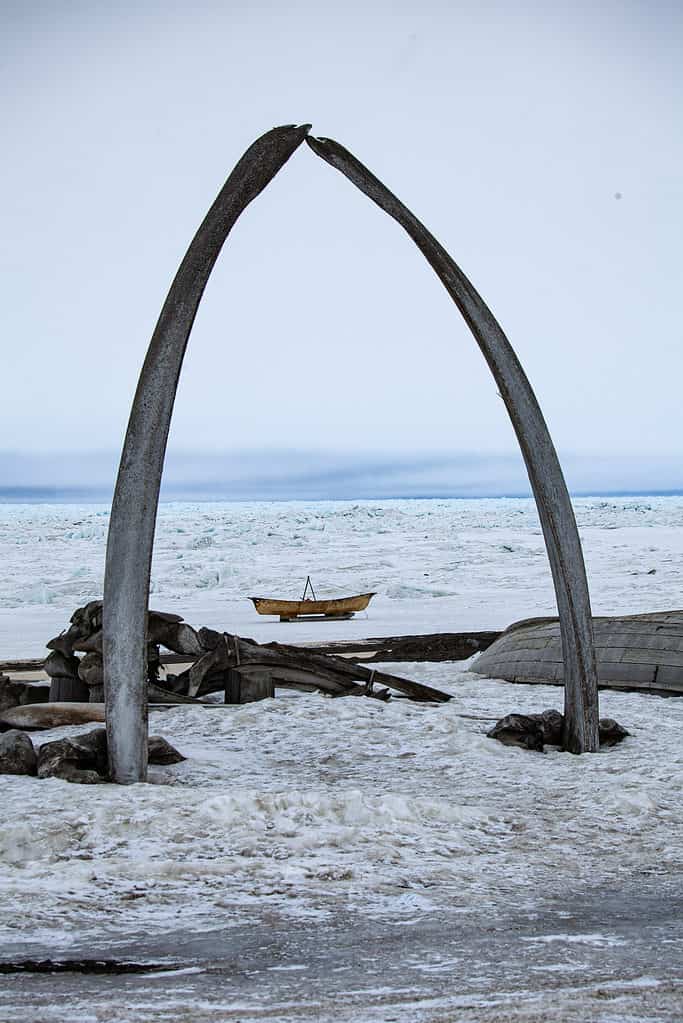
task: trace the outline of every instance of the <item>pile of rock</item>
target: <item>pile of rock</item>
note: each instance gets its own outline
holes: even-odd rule
[[[21,730],[11,730],[0,735],[0,774],[29,775],[41,778],[56,777],[67,781],[88,784],[102,783],[109,780],[106,729],[98,728],[83,734],[44,743],[36,751],[29,736]],[[148,744],[148,763],[155,765],[167,765],[181,762],[187,759],[161,736],[150,736]]]

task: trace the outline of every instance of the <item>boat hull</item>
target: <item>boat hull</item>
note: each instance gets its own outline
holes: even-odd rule
[[[599,685],[614,688],[683,693],[683,610],[672,610],[634,615],[593,618],[593,624]],[[524,683],[564,684],[564,661],[559,622],[556,618],[527,619],[512,625],[478,657],[470,670],[489,677]]]
[[[304,600],[296,601],[254,597],[250,598],[259,614],[279,616],[283,620],[298,618],[320,617],[331,618],[347,618],[358,612],[366,609],[374,593],[367,593],[347,597],[325,600]]]

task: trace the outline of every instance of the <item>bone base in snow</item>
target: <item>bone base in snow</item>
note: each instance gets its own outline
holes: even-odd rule
[[[109,780],[106,729],[100,728],[81,735],[44,743],[38,751],[37,771],[39,778],[52,777],[83,784],[98,784]],[[148,743],[148,763],[153,764],[167,765],[182,762],[186,758],[161,736],[150,736]]]
[[[499,720],[487,733],[488,738],[496,739],[506,745],[542,752],[545,744],[561,748],[563,744],[564,724],[564,715],[556,710],[550,709],[537,714],[526,715],[512,713]],[[613,746],[620,742],[630,734],[625,728],[612,719],[604,718],[599,721],[600,746]]]

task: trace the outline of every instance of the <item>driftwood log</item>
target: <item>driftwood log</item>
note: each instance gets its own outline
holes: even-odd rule
[[[399,636],[377,637],[347,641],[334,640],[329,642],[305,643],[303,649],[313,653],[347,656],[351,659],[367,664],[390,661],[431,662],[463,660],[486,649],[501,635],[500,631],[487,630],[458,633],[441,633]],[[42,658],[0,660],[0,672],[22,673],[44,670],[46,661]],[[186,663],[188,655],[180,653],[168,653],[161,650],[160,655],[161,666]],[[198,646],[196,650],[188,650],[189,654],[199,655],[200,650]],[[101,647],[101,631],[96,638]],[[188,624],[185,628],[194,632]],[[278,644],[264,644],[269,646]]]
[[[103,655],[111,777],[118,783],[143,781],[146,773],[147,709],[145,618],[148,604],[150,570],[157,507],[168,434],[179,377],[192,325],[209,275],[228,234],[242,211],[265,187],[306,138],[310,125],[275,128],[258,139],[239,161],[196,234],[172,284],[144,361],[129,420],[111,511],[104,582],[105,613],[103,635]],[[598,694],[589,597],[579,536],[562,471],[535,394],[509,342],[487,306],[454,261],[410,211],[348,151],[328,139],[308,139],[315,153],[338,169],[405,229],[430,263],[458,307],[483,352],[507,408],[523,454],[540,517],[551,567],[561,623],[565,668],[565,748],[577,753],[598,750]]]
[[[316,653],[339,655],[345,654],[363,663],[408,661],[413,662],[434,662],[463,660],[488,648],[500,635],[500,631],[485,630],[456,633],[441,633],[399,636],[375,637],[350,641],[333,641],[326,643],[306,644],[306,649]]]
[[[299,647],[274,644],[266,646],[226,633],[219,633],[203,629],[199,633],[205,644],[213,643],[212,648],[190,669],[187,696],[201,696],[216,689],[209,680],[222,672],[231,671],[243,676],[270,674],[275,685],[279,686],[308,689],[319,689],[332,695],[362,695],[378,699],[387,699],[390,694],[387,690],[394,690],[413,700],[421,702],[447,702],[451,697],[442,691],[418,682],[375,670],[344,658],[313,653]]]

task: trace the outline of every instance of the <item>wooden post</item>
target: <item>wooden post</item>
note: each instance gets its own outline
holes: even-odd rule
[[[87,702],[90,698],[90,690],[80,679],[66,676],[52,676],[50,684],[50,693],[49,698],[50,702]]]
[[[233,668],[226,671],[225,704],[244,704],[274,697],[275,693],[272,675],[272,671],[268,669],[256,670],[243,670]]]

